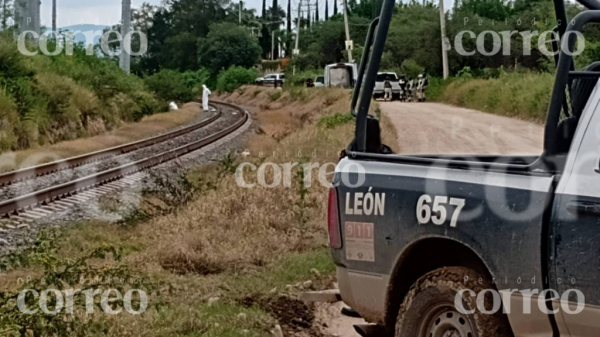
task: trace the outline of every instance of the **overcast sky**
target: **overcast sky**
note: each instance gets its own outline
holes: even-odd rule
[[[110,25],[118,23],[121,17],[121,8],[122,0],[57,0],[57,16],[58,26],[62,27],[81,23],[90,24]],[[50,26],[51,22],[52,0],[42,0],[42,15],[43,25]],[[144,2],[148,2],[154,5],[160,5],[163,0],[132,0],[132,7],[138,7]],[[262,6],[262,0],[247,0],[243,2],[256,9]]]
[[[122,0],[57,0],[58,12],[57,18],[58,22],[58,27],[63,27],[78,24],[89,24],[112,25],[118,23],[121,17],[121,6]],[[51,12],[52,0],[42,0],[42,15],[43,25],[47,26],[51,26]],[[262,0],[244,0],[245,7],[250,7],[256,9],[259,14],[261,12]],[[154,5],[160,5],[163,0],[132,0],[132,7],[138,7],[144,2],[148,2]],[[312,4],[318,1],[320,9],[321,16],[324,15],[325,0],[310,0]],[[443,0],[447,10],[452,7],[453,0]],[[287,5],[287,0],[279,0],[280,5],[285,8]],[[333,0],[328,0],[330,5],[330,12],[332,12]],[[293,7],[297,6],[298,0],[292,0]],[[340,6],[343,0],[338,0]],[[266,1],[269,5],[272,0]]]

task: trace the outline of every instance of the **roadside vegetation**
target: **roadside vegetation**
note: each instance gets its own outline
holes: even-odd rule
[[[268,336],[279,324],[285,335],[322,336],[312,308],[300,302],[296,295],[302,291],[332,288],[334,280],[334,268],[327,245],[326,220],[328,187],[319,184],[317,168],[310,177],[311,187],[306,187],[301,183],[308,178],[298,166],[291,168],[291,186],[241,188],[235,182],[235,169],[244,161],[259,166],[265,163],[283,164],[288,163],[337,163],[340,150],[346,147],[353,134],[353,120],[344,117],[349,109],[350,91],[335,89],[316,89],[296,88],[285,90],[245,86],[217,98],[246,106],[255,111],[256,131],[246,137],[245,147],[250,155],[232,154],[210,165],[166,177],[161,175],[154,189],[144,191],[142,203],[117,223],[95,221],[79,223],[59,234],[41,236],[33,249],[1,259],[0,265],[6,272],[0,275],[4,297],[0,296],[0,310],[14,311],[14,304],[5,304],[1,298],[11,298],[21,288],[42,289],[41,281],[50,271],[60,284],[63,271],[78,260],[84,267],[77,269],[92,275],[107,276],[118,272],[127,279],[136,278],[144,282],[138,285],[152,294],[148,310],[140,316],[95,314],[87,316],[75,327],[67,314],[58,315],[53,325],[36,324],[48,318],[39,314],[34,321],[22,319],[20,315],[6,316],[2,324],[8,326],[8,331],[30,331],[41,336],[53,335],[54,328],[69,329],[69,335],[124,336]],[[397,144],[392,126],[384,120],[383,133],[386,144]],[[246,169],[244,176],[247,183],[257,183],[256,172]],[[274,182],[274,170],[266,170],[266,183]],[[32,277],[31,283],[19,284],[16,280]],[[283,93],[276,99],[271,99],[276,92]],[[334,166],[330,165],[327,171],[332,173]]]
[[[17,50],[16,41],[0,33],[0,122],[2,129],[0,136],[0,151],[23,149],[97,134],[114,128],[122,122],[135,121],[158,110],[158,104],[151,93],[146,89],[141,79],[125,75],[116,65],[96,57],[85,57],[83,48],[75,48],[76,57],[61,55],[53,57],[41,56],[24,56]]]
[[[144,117],[140,122],[121,123],[116,129],[93,136],[34,147],[26,150],[13,151],[0,154],[0,172],[38,165],[48,162],[92,152],[116,146],[151,137],[164,132],[190,123],[199,118],[202,112],[201,105],[194,103],[184,104],[178,111],[166,112]]]
[[[485,78],[473,78],[470,74],[466,73],[446,81],[436,79],[432,80],[428,92],[428,97],[432,100],[501,115],[539,122],[544,122],[551,96],[555,76],[549,73],[533,73],[529,72],[519,73],[509,73],[501,72],[497,77]]]

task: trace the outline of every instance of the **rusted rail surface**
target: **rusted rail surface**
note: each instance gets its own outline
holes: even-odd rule
[[[204,147],[232,133],[244,125],[249,119],[248,113],[244,110],[234,105],[220,102],[216,104],[227,106],[237,110],[241,113],[240,119],[230,126],[211,135],[199,140],[145,159],[140,160],[115,168],[38,191],[9,200],[0,203],[0,217],[9,217],[12,215],[18,215],[20,211],[28,210],[40,206],[46,205],[66,197],[106,184],[124,177],[174,159]]]
[[[35,166],[7,172],[0,174],[0,186],[9,185],[16,182],[41,176],[62,170],[105,159],[111,157],[127,153],[159,143],[188,133],[208,125],[214,122],[220,118],[221,112],[220,108],[214,106],[217,110],[217,114],[201,122],[170,132],[164,134],[118,146],[52,162]]]

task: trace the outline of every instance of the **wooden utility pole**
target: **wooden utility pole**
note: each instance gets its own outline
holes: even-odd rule
[[[329,13],[328,4],[329,0],[325,0],[325,21],[328,21],[329,17]]]
[[[121,45],[120,64],[120,68],[127,73],[130,73],[130,62],[131,60],[129,52],[131,51],[131,33],[130,35],[131,27],[131,0],[122,0],[122,21],[121,32],[122,38]]]
[[[352,54],[351,41],[349,29],[349,25],[347,11],[347,0],[343,0],[344,12],[345,31],[346,33],[346,48],[348,52],[348,62],[352,63],[354,62]]]
[[[441,31],[442,49],[443,73],[443,78],[446,79],[449,77],[448,52],[448,43],[446,33],[445,15],[444,6],[443,0],[439,0],[440,20]]]
[[[242,13],[243,5],[241,0],[239,3],[239,24],[241,27],[242,23]]]

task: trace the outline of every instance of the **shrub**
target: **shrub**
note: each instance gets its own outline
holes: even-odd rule
[[[14,150],[17,146],[18,142],[18,138],[15,133],[15,129],[20,123],[17,110],[17,106],[4,90],[0,88],[0,151]]]
[[[327,129],[332,129],[338,126],[346,124],[354,120],[354,116],[350,113],[336,113],[336,114],[329,116],[322,117],[318,122],[318,126]]]
[[[241,67],[233,66],[228,69],[220,73],[217,79],[217,90],[223,92],[227,92],[231,93],[243,85],[253,83],[258,75],[257,71],[254,69],[248,69]]]
[[[290,72],[286,73],[286,79],[285,86],[287,87],[302,86],[306,86],[306,79],[314,79],[318,76],[323,76],[325,70],[307,70],[309,71],[296,72],[295,75]]]
[[[36,121],[41,134],[47,137],[51,143],[66,139],[72,139],[77,135],[78,131],[82,131],[81,116],[79,110],[73,106],[72,100],[75,84],[72,80],[56,74],[48,73],[42,73],[35,76],[35,83],[34,87],[40,97],[44,102],[43,107],[46,109],[38,111]]]
[[[207,83],[210,79],[210,72],[206,69],[203,68],[196,71],[187,71],[183,73],[183,80],[187,88],[191,91],[193,96],[196,97],[202,94],[202,85]]]
[[[192,101],[193,96],[191,91],[186,84],[186,82],[183,74],[174,70],[165,69],[144,79],[146,86],[156,94],[160,100],[164,103],[171,101],[184,102]]]
[[[62,54],[50,57],[41,54],[27,58],[19,53],[11,36],[0,33],[0,123],[2,130],[0,137],[0,151],[25,149],[36,144],[52,143],[90,134],[89,125],[92,133],[102,132],[106,126],[111,127],[117,125],[122,121],[130,121],[139,119],[143,116],[152,114],[158,110],[158,103],[141,78],[124,73],[113,59],[88,56],[82,44],[74,46],[74,56]],[[100,119],[99,123],[93,121]]]
[[[144,91],[138,91],[131,96],[136,103],[138,108],[134,111],[132,116],[134,121],[139,121],[145,116],[151,115],[160,110],[166,110],[166,108],[160,109],[159,104],[152,94],[148,92]]]
[[[436,93],[430,97],[434,99],[457,105],[488,112],[542,122],[544,120],[551,96],[553,81],[553,75],[548,73],[537,74],[533,73],[510,73],[508,74],[501,74],[499,78],[480,79],[476,78],[457,78],[453,80],[441,82],[441,94]],[[430,84],[438,82],[430,79]]]
[[[270,100],[274,102],[275,101],[276,101],[281,98],[282,94],[282,91],[278,91],[274,93],[269,95]]]

